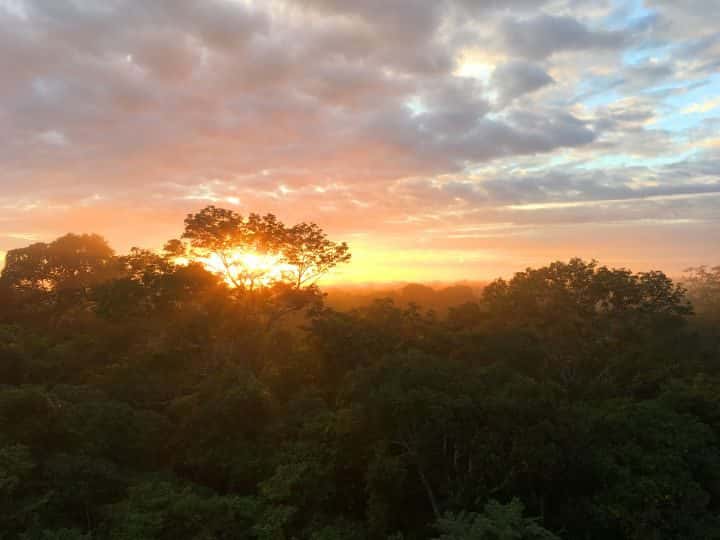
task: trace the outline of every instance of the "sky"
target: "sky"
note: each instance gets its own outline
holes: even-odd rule
[[[576,256],[639,271],[657,268],[675,275],[690,266],[720,263],[720,1],[714,0],[123,0],[0,0],[0,253],[70,232],[101,233],[119,253],[135,246],[154,248],[181,234],[184,215],[210,204],[246,213],[275,213],[283,222],[315,221],[334,239],[350,243],[354,261],[332,277],[337,281],[447,281],[490,278]]]

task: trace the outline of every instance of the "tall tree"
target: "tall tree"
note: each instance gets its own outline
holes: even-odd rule
[[[350,254],[347,244],[330,241],[320,227],[314,223],[301,223],[288,228],[272,214],[261,215],[252,213],[245,217],[235,211],[219,208],[211,205],[196,213],[187,215],[182,240],[172,240],[166,244],[166,250],[171,256],[201,261],[209,268],[223,275],[226,281],[237,289],[249,291],[281,285],[299,289],[312,287],[318,279],[339,264],[349,262]]]
[[[27,312],[36,311],[38,307],[54,310],[58,316],[86,305],[93,287],[118,275],[120,267],[113,251],[102,237],[96,234],[68,234],[48,243],[36,243],[26,247],[8,251],[6,258],[6,264],[0,277],[0,288],[4,290],[10,301],[22,311]]]
[[[339,244],[329,240],[327,236],[317,224],[302,222],[286,230],[284,236],[283,259],[290,267],[290,272],[293,278],[293,285],[297,288],[313,284],[322,276],[338,264],[349,262],[351,258],[348,246],[345,242]]]
[[[2,274],[2,279],[8,282],[15,289],[54,291],[75,289],[84,290],[112,276],[114,268],[112,264],[114,253],[105,240],[97,234],[68,234],[48,243],[36,243],[26,247],[8,251],[6,258],[6,264]]]

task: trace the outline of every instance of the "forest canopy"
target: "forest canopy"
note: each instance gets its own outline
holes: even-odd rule
[[[525,270],[488,284],[477,296],[469,289],[452,289],[441,309],[383,298],[346,310],[331,307],[316,282],[329,271],[351,259],[348,245],[331,241],[314,222],[287,226],[272,215],[240,214],[211,206],[187,217],[182,235],[159,252],[138,248],[118,256],[98,234],[70,234],[9,252],[0,281],[0,538],[25,540],[156,539],[361,540],[720,539],[720,273],[717,267],[694,268],[678,283],[659,271],[637,273],[577,259]],[[412,298],[434,298],[417,285]]]

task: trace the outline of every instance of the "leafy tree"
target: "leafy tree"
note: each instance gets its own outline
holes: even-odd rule
[[[186,242],[171,240],[165,247],[170,255],[203,259],[237,289],[251,291],[260,286],[270,286],[280,283],[286,283],[297,289],[312,286],[320,277],[339,264],[350,261],[350,254],[347,244],[331,242],[321,228],[313,223],[301,223],[288,228],[272,214],[261,215],[252,213],[245,217],[231,210],[208,206],[197,213],[188,215],[185,221],[185,230],[182,237]]]
[[[268,469],[267,460],[263,453],[263,436],[272,418],[272,408],[271,397],[264,386],[248,372],[238,369],[227,368],[200,386],[194,394],[176,400],[169,410],[177,419],[178,425],[175,437],[170,441],[176,447],[177,467],[197,481],[220,490],[252,491]]]
[[[317,224],[304,222],[295,225],[285,230],[281,250],[282,260],[290,266],[290,272],[293,286],[298,289],[313,284],[326,273],[339,264],[350,262],[351,256],[347,244],[343,242],[339,244],[329,240],[327,236]]]
[[[50,243],[37,243],[30,246],[9,251],[6,256],[6,262],[2,274],[2,280],[8,283],[11,288],[19,292],[45,292],[49,293],[76,292],[85,295],[91,287],[113,276],[117,270],[113,263],[113,251],[101,236],[93,234],[68,234]]]
[[[393,457],[400,459],[407,469],[407,475],[412,477],[418,494],[424,502],[424,509],[439,518],[443,510],[443,501],[452,502],[472,473],[472,456],[467,452],[474,433],[473,424],[475,405],[472,395],[472,378],[461,376],[456,367],[419,353],[411,353],[407,355],[386,356],[380,364],[356,371],[347,380],[347,389],[342,400],[348,404],[355,403],[355,416],[367,419],[358,425],[364,431],[377,437],[376,451],[380,450],[376,457],[386,464],[391,462]],[[370,491],[371,498],[377,496]]]
[[[685,275],[682,280],[684,286],[687,287],[689,296],[697,313],[701,316],[703,321],[715,326],[720,325],[720,266],[709,267],[704,266],[687,269]]]
[[[111,540],[127,540],[146,539],[169,540],[179,538],[202,540],[242,539],[252,537],[251,525],[256,505],[252,499],[232,496],[221,496],[188,486],[179,485],[169,481],[148,481],[130,488],[127,498],[110,511]]]
[[[607,357],[628,357],[639,352],[632,344],[647,343],[650,335],[676,336],[683,330],[686,316],[693,312],[684,290],[661,272],[633,273],[629,270],[598,267],[597,263],[574,259],[567,263],[556,262],[546,267],[518,272],[509,282],[501,279],[490,284],[483,292],[484,319],[483,326],[490,333],[521,331],[532,337],[543,356],[541,368],[552,371],[564,384],[578,391],[586,391],[589,384],[595,384],[608,375]]]
[[[30,512],[41,506],[45,501],[41,494],[35,493],[29,485],[32,479],[32,475],[37,465],[33,458],[29,447],[21,444],[11,444],[4,446],[0,446],[0,531],[12,531],[30,522]]]
[[[524,507],[518,499],[514,499],[504,506],[496,501],[490,501],[485,507],[483,513],[463,513],[456,515],[449,514],[438,520],[437,527],[442,534],[435,540],[559,540],[559,537],[539,525],[536,520],[523,517]]]

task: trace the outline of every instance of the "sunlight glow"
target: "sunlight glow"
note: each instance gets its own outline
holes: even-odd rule
[[[241,287],[249,289],[264,287],[268,287],[280,282],[294,281],[297,271],[295,266],[283,262],[283,254],[260,254],[240,250],[236,250],[227,257],[223,257],[216,253],[211,253],[205,256],[185,257],[178,257],[174,259],[175,264],[184,266],[192,262],[197,262],[203,265],[205,269],[213,273],[221,275],[226,283],[232,288]]]
[[[475,48],[465,48],[456,59],[456,68],[453,74],[460,77],[469,77],[477,79],[485,83],[489,83],[493,72],[496,66],[505,60],[502,55],[493,54],[486,51]]]

